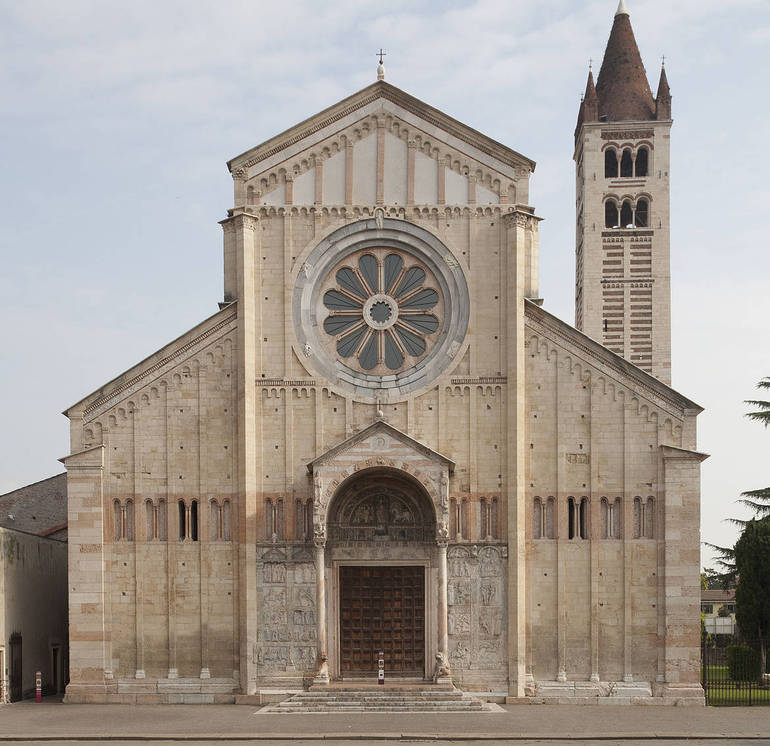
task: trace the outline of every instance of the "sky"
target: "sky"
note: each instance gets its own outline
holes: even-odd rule
[[[420,0],[234,1],[0,0],[0,412],[0,494],[62,471],[57,459],[68,453],[68,425],[63,410],[216,311],[222,296],[222,219],[232,202],[232,183],[225,161],[375,81],[377,49],[384,47],[388,81],[536,161],[530,201],[545,220],[540,227],[541,291],[547,310],[574,323],[574,194],[573,131],[590,58],[597,73],[616,9],[616,0]],[[757,380],[770,374],[770,252],[767,235],[770,195],[770,149],[763,139],[770,125],[767,74],[770,69],[770,2],[763,0],[626,0],[654,93],[663,54],[673,97],[671,233],[673,387],[706,408],[699,418],[699,450],[712,455],[702,466],[702,539],[732,546],[738,533],[724,518],[749,516],[735,501],[741,491],[770,485],[770,433],[744,417]]]

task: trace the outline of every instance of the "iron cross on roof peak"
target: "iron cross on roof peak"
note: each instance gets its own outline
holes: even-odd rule
[[[383,62],[383,58],[387,53],[381,48],[376,54],[379,58],[379,62],[377,70],[377,80],[380,81],[384,80],[385,76],[385,71]]]

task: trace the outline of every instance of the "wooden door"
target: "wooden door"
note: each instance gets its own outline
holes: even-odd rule
[[[22,668],[22,638],[20,634],[15,633],[10,637],[9,644],[10,692],[10,702],[18,701],[22,699],[23,693]]]
[[[423,677],[425,661],[425,569],[419,566],[341,566],[340,572],[340,651],[342,676],[361,675],[376,676],[378,652],[384,652],[386,675]]]

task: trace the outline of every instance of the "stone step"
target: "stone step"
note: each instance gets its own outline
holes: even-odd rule
[[[372,712],[481,712],[490,709],[483,702],[455,689],[431,689],[417,690],[409,687],[383,689],[341,688],[335,687],[327,690],[315,690],[299,693],[284,701],[263,709],[262,712],[273,713]]]
[[[320,702],[301,701],[285,702],[275,706],[282,708],[295,706],[318,707],[366,706],[416,706],[418,705],[431,708],[452,707],[458,706],[463,707],[473,706],[473,700],[463,700],[451,702],[432,702],[421,700],[372,701],[347,700]]]
[[[463,699],[462,694],[442,695],[427,695],[423,696],[417,695],[395,694],[389,694],[377,695],[366,693],[349,692],[336,695],[317,695],[313,694],[301,695],[296,695],[296,700],[311,701],[321,701],[351,699],[362,699],[375,701],[406,700],[448,701],[457,701]]]
[[[284,715],[300,713],[325,712],[484,712],[482,705],[465,707],[428,707],[418,704],[412,705],[378,705],[335,707],[304,707],[300,705],[278,709],[274,708],[269,709],[270,713]]]

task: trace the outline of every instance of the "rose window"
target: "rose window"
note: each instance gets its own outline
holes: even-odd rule
[[[337,354],[349,366],[367,372],[386,374],[402,370],[413,365],[429,351],[435,343],[440,324],[442,301],[438,285],[432,273],[412,256],[381,249],[369,249],[344,259],[330,274],[322,302],[329,315],[323,321],[323,330],[334,339]]]

